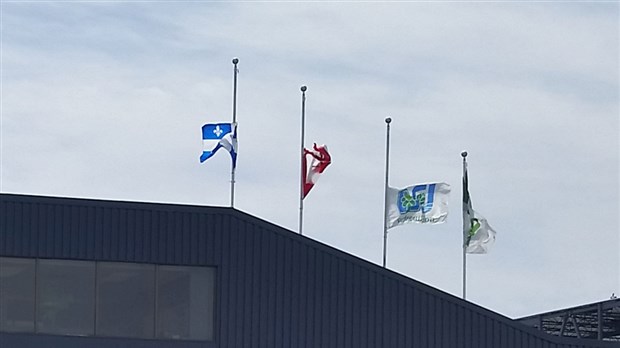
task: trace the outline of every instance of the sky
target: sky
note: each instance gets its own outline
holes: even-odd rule
[[[239,148],[234,207],[296,232],[298,228],[300,159],[301,85],[307,85],[305,145],[327,144],[333,161],[304,201],[304,235],[379,265],[382,260],[386,127],[384,119],[391,116],[389,185],[398,188],[424,182],[445,182],[451,185],[448,221],[437,225],[408,224],[388,230],[387,268],[457,296],[462,296],[461,151],[468,150],[469,190],[474,209],[486,217],[498,236],[490,254],[467,256],[467,300],[512,318],[609,299],[612,293],[620,294],[620,6],[618,2],[463,1],[380,2],[28,1],[1,1],[0,192],[10,193],[219,206],[230,206],[230,157],[224,151],[200,165],[202,124],[232,120],[233,57],[239,57],[237,108]]]

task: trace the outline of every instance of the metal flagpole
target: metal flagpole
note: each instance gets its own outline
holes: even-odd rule
[[[460,153],[463,158],[463,213],[463,232],[462,230],[463,238],[462,261],[462,297],[465,301],[466,297],[466,251],[467,245],[465,230],[466,219],[468,219],[466,211],[469,209],[469,202],[468,187],[467,188],[468,183],[466,180],[466,158],[468,154],[467,151],[464,151]],[[465,196],[467,193],[467,202],[465,200]],[[466,202],[468,206],[465,207]]]
[[[387,206],[388,194],[388,189],[389,167],[389,159],[390,137],[390,128],[391,118],[387,117],[385,120],[386,124],[386,160],[385,175],[384,198],[384,211],[383,232],[384,236],[383,247],[383,267],[386,267],[387,241],[388,230],[387,227],[387,216],[388,210]]]
[[[236,107],[237,85],[237,80],[238,70],[237,66],[239,59],[237,58],[233,58],[232,62],[234,66],[234,75],[233,98],[233,103],[232,120],[233,132],[236,132]],[[234,208],[234,197],[235,175],[235,164],[233,161],[232,165],[231,176],[231,191],[230,206]]]
[[[301,123],[301,138],[300,155],[301,159],[300,174],[300,185],[299,208],[299,235],[303,234],[303,205],[304,179],[304,175],[303,171],[305,158],[304,151],[305,124],[305,93],[308,87],[304,85],[300,89],[302,93]]]

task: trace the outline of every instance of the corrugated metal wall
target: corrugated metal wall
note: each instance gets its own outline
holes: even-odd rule
[[[244,213],[228,208],[220,208],[11,195],[0,195],[0,256],[96,260],[217,266],[216,323],[216,338],[214,342],[197,342],[59,337],[42,335],[0,334],[0,347],[269,347],[395,348],[400,347],[492,348],[533,347],[557,348],[618,347],[610,343],[557,338],[540,333],[506,318],[410,279]]]

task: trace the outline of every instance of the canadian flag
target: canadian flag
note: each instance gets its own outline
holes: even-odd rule
[[[304,161],[302,161],[303,191],[302,199],[304,199],[317,181],[320,175],[331,163],[331,158],[326,145],[319,146],[315,143],[312,150],[304,148]]]

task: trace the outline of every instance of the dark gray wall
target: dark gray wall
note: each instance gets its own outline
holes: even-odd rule
[[[552,337],[428,286],[234,209],[163,204],[136,203],[2,194],[0,200],[0,256],[74,259],[184,265],[217,266],[215,342],[190,342],[15,334],[0,333],[0,347],[131,347],[205,348],[210,347],[332,347],[336,348],[417,347],[475,348],[552,347],[618,347],[618,344]]]

